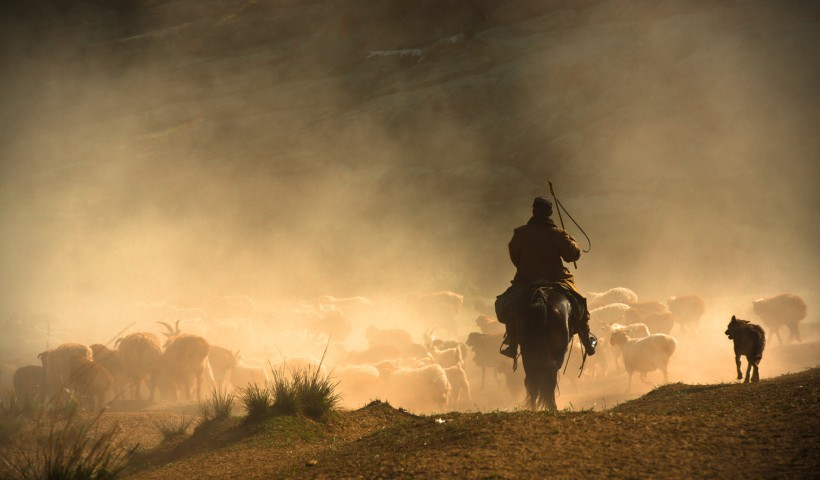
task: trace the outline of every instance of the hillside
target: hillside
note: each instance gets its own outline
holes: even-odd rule
[[[343,412],[325,424],[288,417],[276,418],[252,429],[235,420],[200,431],[179,443],[161,446],[140,457],[128,477],[141,479],[202,478],[569,478],[655,477],[672,478],[810,478],[820,467],[820,455],[815,447],[820,439],[820,367],[762,381],[758,384],[668,385],[606,411],[561,412],[557,414],[521,412],[453,413],[417,417],[377,401],[357,411]]]

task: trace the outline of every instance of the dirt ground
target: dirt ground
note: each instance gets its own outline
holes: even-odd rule
[[[277,417],[255,425],[245,425],[239,417],[201,427],[183,439],[163,444],[152,421],[186,414],[181,411],[114,412],[106,415],[106,421],[120,421],[130,440],[139,442],[144,448],[133,460],[126,478],[143,479],[202,478],[694,478],[811,478],[820,469],[820,454],[816,448],[820,439],[820,367],[764,380],[757,384],[726,383],[705,385],[670,384],[605,411],[563,411],[557,414],[522,411],[469,413],[417,416],[378,401],[358,410],[341,412],[323,424],[296,417]]]

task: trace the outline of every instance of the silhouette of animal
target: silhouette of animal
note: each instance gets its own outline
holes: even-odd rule
[[[769,328],[770,335],[774,335],[778,338],[779,344],[783,343],[779,333],[780,328],[785,325],[789,330],[788,342],[795,340],[800,342],[799,322],[806,318],[807,314],[807,307],[802,298],[794,294],[782,294],[773,297],[763,298],[753,301],[753,307],[754,313],[758,315],[765,326]]]
[[[759,382],[759,366],[765,346],[766,340],[764,330],[758,325],[752,324],[750,321],[738,319],[733,315],[725,332],[729,339],[733,340],[737,373],[737,379],[739,380],[744,378],[741,372],[741,355],[746,356],[747,362],[747,368],[744,383],[749,383],[750,379],[750,370],[753,369],[751,380],[753,382]]]
[[[557,377],[564,360],[570,340],[570,323],[571,305],[565,294],[559,290],[548,287],[538,287],[531,294],[522,296],[522,301],[517,307],[515,327],[520,343],[522,362],[525,374],[525,384],[528,406],[533,410],[545,409],[551,411],[557,410],[555,399],[555,391],[557,387]]]

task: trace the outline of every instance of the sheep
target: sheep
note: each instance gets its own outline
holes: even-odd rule
[[[92,351],[93,361],[102,366],[111,374],[113,382],[111,388],[115,398],[121,396],[125,386],[125,380],[123,367],[118,350],[113,350],[101,344],[92,344],[90,347]]]
[[[648,337],[651,331],[645,324],[639,323],[627,325],[623,325],[615,323],[608,327],[610,334],[613,332],[620,331],[626,333],[631,338],[638,339]],[[617,368],[622,357],[620,349],[610,349],[610,354]],[[597,358],[600,355],[596,355]]]
[[[755,369],[751,379],[752,382],[759,382],[759,373],[758,369],[765,346],[766,339],[764,331],[759,325],[753,324],[746,320],[737,319],[733,314],[725,332],[729,339],[733,340],[736,366],[737,370],[737,380],[742,379],[740,355],[746,356],[747,362],[747,368],[744,383],[749,383],[750,369]]]
[[[412,337],[407,331],[400,329],[383,329],[370,325],[364,333],[370,347],[381,346],[389,346],[401,349],[413,343]]]
[[[91,349],[87,346],[75,343],[64,343],[54,349],[43,352],[38,355],[41,360],[44,370],[44,402],[49,402],[53,400],[59,400],[61,393],[69,384],[70,376],[73,363],[79,360],[86,360],[91,361],[93,357]]]
[[[677,341],[671,336],[664,334],[653,334],[641,339],[632,339],[625,333],[621,331],[616,331],[611,334],[610,343],[614,346],[620,346],[623,358],[624,366],[629,375],[627,393],[631,390],[632,375],[635,371],[639,372],[641,380],[645,381],[646,373],[659,369],[663,373],[664,383],[668,383],[668,373],[667,369],[669,361],[677,346]]]
[[[615,287],[603,292],[589,292],[587,297],[588,299],[588,305],[590,309],[616,303],[625,304],[630,304],[638,302],[638,296],[630,289],[622,287]]]
[[[629,304],[630,310],[631,313],[639,317],[651,314],[670,312],[666,304],[656,301],[643,301]]]
[[[506,364],[502,355],[500,355],[499,350],[503,338],[503,334],[485,334],[477,332],[471,332],[468,336],[466,344],[473,350],[473,362],[481,368],[481,388],[485,388],[486,369],[491,368],[494,376],[497,371],[501,370]]]
[[[806,304],[802,298],[795,294],[782,294],[771,297],[758,299],[753,301],[753,312],[758,315],[765,326],[769,328],[770,335],[774,335],[778,338],[779,344],[783,343],[782,339],[779,333],[780,329],[784,324],[789,330],[789,334],[788,341],[796,340],[798,343],[802,341],[800,336],[799,327],[799,322],[806,318],[807,314],[807,308]]]
[[[160,366],[162,362],[162,348],[156,335],[148,332],[135,332],[118,339],[115,345],[119,353],[123,374],[126,381],[130,381],[133,400],[140,400],[140,387],[143,381],[147,381],[149,390],[148,401],[154,401],[154,393],[156,389]]]
[[[44,366],[32,365],[17,368],[13,374],[13,387],[17,398],[23,405],[32,404],[41,397],[44,383]]]
[[[648,327],[650,333],[657,333],[670,334],[675,324],[675,318],[673,314],[669,312],[664,312],[660,313],[652,313],[638,317],[637,320]]]
[[[451,388],[451,402],[454,409],[463,398],[468,402],[472,402],[469,382],[466,373],[461,364],[443,368]]]
[[[239,360],[231,369],[226,380],[232,385],[234,389],[243,389],[253,384],[264,386],[268,383],[269,379],[266,368],[259,366],[249,365]]]
[[[349,337],[353,329],[351,321],[338,309],[331,309],[333,310],[321,311],[306,322],[306,326],[309,331],[316,334],[325,335],[339,341],[344,341]]]
[[[440,365],[429,365],[416,368],[396,367],[389,362],[382,362],[376,366],[384,383],[384,391],[388,400],[395,405],[419,412],[431,412],[444,410],[451,395],[451,387],[444,370]]]
[[[488,315],[480,315],[476,318],[475,322],[483,334],[501,334],[503,335],[506,331],[506,327],[495,319],[495,317]]]
[[[146,332],[136,332],[119,339],[115,342],[118,349],[123,374],[126,380],[131,382],[133,394],[132,398],[137,401],[141,400],[140,389],[143,380],[149,383],[149,401],[153,401],[163,354],[158,337],[152,333]]]
[[[618,324],[616,323],[609,326],[610,332],[621,331],[627,334],[631,338],[638,339],[647,337],[650,335],[650,331],[646,324],[640,323],[625,325]]]
[[[683,296],[672,297],[667,300],[668,309],[675,318],[680,324],[682,331],[686,331],[697,332],[701,319],[705,312],[705,303],[703,299],[696,295],[687,295]]]
[[[91,360],[84,359],[78,359],[72,363],[71,369],[70,380],[68,386],[82,399],[86,401],[91,410],[98,411],[102,410],[105,405],[105,397],[113,382],[111,374],[101,365]]]
[[[210,345],[206,339],[200,336],[180,333],[177,321],[177,329],[172,329],[166,322],[157,322],[169,329],[166,334],[168,338],[165,344],[161,362],[161,372],[169,382],[176,384],[183,384],[187,400],[190,400],[191,382],[192,376],[196,385],[196,400],[201,400],[203,374],[211,370],[208,360]],[[210,382],[215,383],[211,375]]]
[[[341,395],[341,404],[348,408],[357,408],[378,397],[383,391],[383,387],[379,372],[373,365],[348,365],[346,366],[339,366],[332,370],[330,374],[332,379],[338,382],[338,389]]]
[[[459,350],[462,358],[466,357],[467,351],[467,345],[454,339],[445,340],[436,338],[433,334],[435,327],[423,333],[423,338],[427,349],[432,350],[434,349],[440,351],[454,348]]]
[[[594,322],[601,327],[606,327],[611,324],[616,323],[625,323],[627,313],[630,309],[629,305],[621,303],[614,303],[590,309],[590,322]]]
[[[460,366],[464,363],[460,348],[452,348],[441,350],[434,347],[429,350],[428,355],[434,362],[440,365],[444,368],[448,368],[454,366]]]
[[[214,379],[217,389],[222,389],[226,376],[238,362],[238,351],[236,354],[225,348],[219,346],[211,345],[209,350],[208,357],[209,363],[212,369]]]

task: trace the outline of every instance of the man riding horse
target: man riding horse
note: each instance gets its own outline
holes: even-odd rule
[[[497,298],[495,306],[498,320],[506,325],[507,329],[500,353],[514,359],[518,356],[518,339],[515,334],[516,306],[525,295],[531,295],[534,289],[540,286],[551,286],[564,292],[574,304],[570,335],[577,333],[587,355],[594,355],[597,338],[589,332],[589,313],[586,300],[575,287],[573,277],[562,261],[573,262],[579,259],[581,251],[576,240],[564,230],[555,225],[550,217],[553,211],[552,202],[544,197],[536,197],[533,203],[532,216],[526,225],[516,228],[509,244],[510,257],[517,270],[509,288]]]

